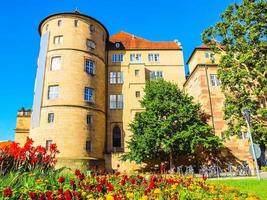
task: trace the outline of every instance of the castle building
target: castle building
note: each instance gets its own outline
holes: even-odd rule
[[[144,95],[143,89],[146,81],[160,77],[177,84],[180,89],[185,89],[196,101],[201,103],[205,111],[211,115],[210,123],[214,130],[216,135],[220,136],[226,125],[223,119],[222,108],[223,98],[216,75],[219,57],[215,55],[215,64],[210,62],[211,55],[210,48],[203,46],[195,49],[188,61],[189,68],[191,73],[189,77],[185,80],[183,52],[181,44],[177,41],[161,42],[150,41],[125,32],[120,32],[110,37],[108,31],[102,23],[91,17],[76,12],[74,13],[60,13],[49,16],[42,20],[39,26],[39,31],[41,38],[41,42],[35,83],[33,108],[31,116],[31,120],[29,124],[29,116],[19,113],[17,117],[17,124],[15,141],[23,143],[28,135],[34,140],[36,145],[42,145],[47,147],[52,143],[56,143],[60,152],[58,156],[58,165],[76,168],[95,166],[108,170],[116,169],[119,164],[121,170],[133,170],[139,167],[134,163],[120,161],[120,157],[127,149],[127,143],[131,136],[129,125],[136,113],[142,111],[139,101]],[[244,148],[238,149],[239,142],[235,142],[231,147],[234,151],[243,155]],[[27,124],[28,129],[21,125],[21,119]]]

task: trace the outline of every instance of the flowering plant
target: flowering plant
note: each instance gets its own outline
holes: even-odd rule
[[[51,144],[48,150],[44,147],[40,146],[33,147],[33,140],[29,138],[28,138],[24,146],[20,148],[19,144],[14,142],[7,146],[1,149],[0,150],[0,173],[5,174],[11,171],[19,171],[17,170],[26,171],[30,171],[35,169],[39,169],[46,170],[54,167],[56,160],[55,155],[60,152],[57,149],[57,148],[56,144]]]

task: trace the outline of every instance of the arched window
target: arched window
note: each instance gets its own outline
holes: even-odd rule
[[[117,126],[116,125],[113,129],[113,147],[121,147],[121,129]]]

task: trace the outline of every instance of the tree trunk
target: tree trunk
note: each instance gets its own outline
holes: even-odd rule
[[[173,159],[173,151],[171,149],[169,156],[170,168],[171,170],[174,166]]]

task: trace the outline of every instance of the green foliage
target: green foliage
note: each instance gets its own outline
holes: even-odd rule
[[[133,160],[139,163],[161,157],[171,157],[182,154],[190,154],[195,152],[197,146],[201,144],[205,149],[215,149],[221,146],[219,138],[213,135],[210,126],[208,126],[206,122],[202,120],[203,116],[199,104],[194,104],[191,97],[180,91],[177,85],[167,82],[162,79],[159,79],[147,82],[144,90],[145,95],[141,101],[141,105],[146,111],[138,113],[133,121],[130,125],[130,128],[133,134],[128,144],[130,151],[123,156],[124,161],[125,159]]]
[[[202,35],[202,39],[205,44],[209,44],[214,51],[222,55],[218,71],[218,76],[221,82],[221,87],[226,98],[224,108],[225,119],[228,121],[228,130],[225,132],[229,135],[237,135],[246,130],[246,125],[242,110],[246,108],[253,110],[252,123],[252,134],[258,144],[265,145],[267,141],[267,58],[266,54],[267,50],[267,2],[263,0],[244,0],[240,5],[236,4],[230,5],[225,12],[221,14],[221,21],[204,31]],[[221,41],[219,43],[213,41]]]

